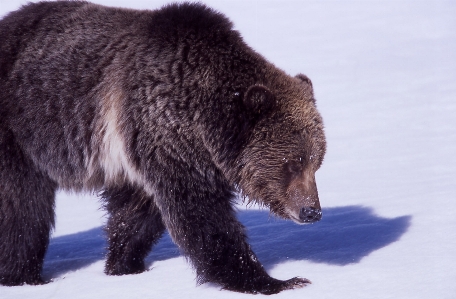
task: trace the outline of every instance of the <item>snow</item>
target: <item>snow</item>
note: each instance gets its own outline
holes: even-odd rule
[[[456,1],[262,1],[226,1],[206,0],[207,4],[225,13],[251,46],[289,74],[305,73],[312,79],[319,109],[325,121],[328,144],[328,151],[323,166],[316,175],[324,218],[316,224],[303,226],[274,218],[267,211],[239,205],[239,218],[247,226],[252,246],[271,275],[285,280],[297,275],[311,279],[313,283],[305,288],[279,293],[276,298],[456,298],[456,113]],[[0,287],[1,298],[149,298],[248,298],[252,296],[220,290],[213,284],[197,286],[193,271],[168,236],[164,237],[147,259],[150,271],[137,275],[110,277],[103,273],[105,240],[103,234],[104,213],[94,195],[78,195],[59,193],[57,201],[57,223],[45,262],[44,276],[54,282],[40,286]],[[148,0],[97,0],[100,4],[146,9],[157,8],[167,2]],[[0,16],[17,8],[27,1],[17,0],[1,0]]]

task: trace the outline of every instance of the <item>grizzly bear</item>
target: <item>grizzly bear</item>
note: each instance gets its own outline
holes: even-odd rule
[[[305,75],[289,76],[246,45],[240,35],[225,16],[201,4],[171,4],[157,10],[143,11],[105,7],[82,1],[59,1],[29,4],[3,18],[0,25],[0,283],[7,286],[44,283],[40,275],[54,220],[54,198],[57,190],[100,192],[109,217],[106,229],[109,244],[105,272],[110,275],[123,275],[145,271],[144,258],[166,229],[196,271],[198,283],[213,282],[225,289],[241,292],[270,294],[305,286],[310,280],[297,277],[282,282],[269,276],[247,243],[244,228],[236,219],[233,201],[238,196],[268,207],[276,215],[302,224],[318,221],[322,216],[315,180],[315,173],[322,163],[326,147],[322,119],[316,108],[312,84]]]

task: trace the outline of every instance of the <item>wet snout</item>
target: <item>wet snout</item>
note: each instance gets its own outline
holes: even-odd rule
[[[302,223],[312,223],[318,221],[322,218],[322,213],[321,209],[319,209],[311,207],[303,207],[300,212],[299,217],[300,221],[302,221]]]

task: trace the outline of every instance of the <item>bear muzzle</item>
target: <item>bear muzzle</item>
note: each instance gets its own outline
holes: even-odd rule
[[[321,220],[322,216],[322,212],[319,200],[318,193],[314,173],[310,172],[304,172],[302,175],[293,180],[289,186],[287,194],[288,196],[288,200],[285,205],[286,206],[285,210],[288,218],[299,224],[309,224]]]

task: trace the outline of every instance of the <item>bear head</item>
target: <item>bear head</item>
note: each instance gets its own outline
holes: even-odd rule
[[[300,74],[293,78],[276,69],[265,76],[264,84],[255,84],[249,87],[243,96],[243,102],[246,110],[253,122],[251,133],[238,158],[239,170],[239,177],[238,182],[240,191],[249,200],[268,206],[273,213],[282,218],[290,219],[299,224],[311,223],[320,220],[322,215],[315,178],[315,173],[321,166],[326,150],[326,144],[322,119],[316,108],[312,84],[311,80],[307,76]]]

